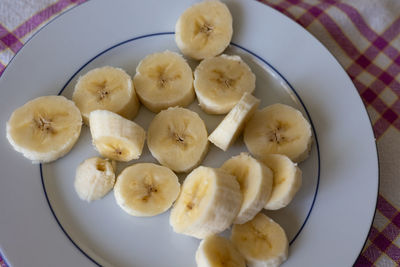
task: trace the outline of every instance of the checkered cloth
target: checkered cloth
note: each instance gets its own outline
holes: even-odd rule
[[[400,0],[327,0],[323,1],[315,0],[259,0],[293,19],[305,28],[324,44],[338,60],[353,81],[366,107],[371,120],[377,141],[380,163],[380,190],[375,218],[365,247],[354,266],[358,267],[375,266],[396,266],[400,265],[400,121]],[[0,75],[13,56],[29,38],[36,31],[55,16],[86,0],[0,0]],[[0,266],[6,266],[0,254]]]

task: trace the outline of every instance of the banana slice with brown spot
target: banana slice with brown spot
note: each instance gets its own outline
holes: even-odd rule
[[[247,64],[237,55],[226,55],[224,54],[217,57],[207,58],[200,63],[195,70],[194,75],[194,88],[201,108],[206,112],[210,114],[227,114],[239,101],[245,92],[250,93],[251,94],[254,90],[256,77]]]
[[[198,267],[246,267],[245,261],[242,255],[236,249],[231,241],[223,237],[216,235],[211,235],[202,240],[196,252],[196,262]]]
[[[246,122],[249,120],[256,110],[260,102],[260,100],[248,93],[246,91],[240,100],[234,107],[225,117],[213,132],[208,137],[209,141],[224,151],[226,151],[235,141],[240,134],[241,134]]]
[[[271,196],[265,205],[264,209],[271,210],[275,210],[280,209],[287,206],[292,200],[300,188],[302,183],[302,173],[299,167],[288,158],[287,156],[278,154],[271,154],[265,156],[262,162],[272,170],[273,174],[273,184]]]
[[[195,237],[201,239],[213,234],[221,232],[229,227],[239,211],[242,198],[239,185],[235,177],[220,169],[200,166],[192,171],[186,178],[182,186],[180,195],[175,203],[170,215],[170,223],[175,232]]]
[[[264,266],[267,267],[276,267],[281,265],[288,258],[288,248],[289,246],[287,237],[285,232],[281,226],[265,215],[260,212],[254,219],[244,224],[238,225],[234,225],[232,229],[231,239],[238,251],[243,255],[246,260],[247,266],[252,267]]]
[[[244,141],[249,151],[254,155],[262,159],[269,154],[283,154],[287,156],[294,162],[300,162],[308,157],[312,142],[312,135],[310,123],[304,117],[300,111],[290,106],[282,104],[273,104],[262,109],[256,112],[248,122],[244,131]]]
[[[176,172],[188,172],[196,166],[201,163],[208,150],[208,143],[206,126],[198,114],[188,109],[178,107],[174,107],[162,111],[155,116],[148,129],[148,137],[147,142],[150,152],[161,164],[170,168]]]
[[[137,65],[136,74],[133,80],[136,91],[141,102],[150,110],[156,113],[169,107],[179,106],[183,107],[188,105],[194,100],[195,96],[193,85],[193,74],[190,67],[182,56],[174,52],[169,51],[165,51],[160,53],[155,53],[147,56]]]
[[[138,163],[125,168],[118,177],[114,190],[114,194],[117,202],[120,207],[129,214],[135,216],[154,216],[162,213],[169,209],[178,196],[180,189],[178,178],[169,168],[151,163]]]
[[[146,134],[143,128],[134,122],[127,119],[115,113],[105,110],[95,110],[90,113],[90,128],[93,144],[102,156],[119,161],[128,161],[139,158],[142,152]]]
[[[229,44],[231,40],[233,31],[232,24],[232,16],[227,6],[223,3],[219,1],[203,1],[192,6],[186,10],[179,18],[175,27],[175,36],[176,44],[184,55],[197,59],[202,59],[215,56],[223,52]]]
[[[252,219],[258,213],[262,210],[269,199],[271,195],[273,180],[273,175],[271,170],[266,166],[246,153],[242,153],[229,159],[220,168],[235,176],[239,183],[243,199],[240,210],[234,221],[235,224],[242,224]]]
[[[103,66],[105,67],[96,68],[91,70],[79,78],[75,87],[72,99],[80,110],[85,124],[89,124],[89,115],[91,111],[98,110],[108,110],[118,114],[128,119],[133,119],[137,113],[140,105],[138,101],[131,77],[122,69],[109,66]]]
[[[13,148],[35,163],[44,163],[53,161],[67,154],[72,148],[78,139],[81,131],[82,119],[80,112],[73,102],[62,96],[44,96],[33,99],[14,111],[7,123],[7,138]]]
[[[110,191],[111,191],[115,183],[115,162],[110,160],[97,157],[92,157],[84,161],[77,167],[75,179],[74,184],[75,189],[79,197],[83,200],[90,202],[94,200],[97,200],[103,197]]]

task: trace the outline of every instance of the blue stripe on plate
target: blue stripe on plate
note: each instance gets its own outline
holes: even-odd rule
[[[250,50],[235,43],[230,44],[252,55],[261,61],[273,70],[277,74],[283,79],[296,96],[304,109],[306,113],[307,117],[310,122],[313,132],[315,140],[317,151],[318,163],[317,182],[316,189],[314,194],[312,203],[305,219],[302,225],[294,237],[290,242],[290,246],[295,241],[305,226],[310,216],[314,206],[316,199],[319,187],[320,177],[320,153],[318,139],[316,131],[310,115],[304,103],[297,92],[294,88],[282,74],[273,66],[260,56]],[[85,67],[94,60],[105,53],[117,47],[130,42],[141,39],[148,38],[156,36],[165,35],[173,35],[175,32],[159,32],[135,37],[116,44],[106,49],[95,56],[88,61],[79,68],[70,78],[62,88],[58,94],[59,96],[62,93],[74,77]],[[92,258],[81,249],[72,239],[63,227],[56,215],[53,209],[47,194],[43,176],[42,171],[42,164],[40,164],[40,170],[41,178],[43,189],[47,202],[52,213],[57,223],[63,232],[75,247],[84,255],[91,261],[97,265],[102,266]]]

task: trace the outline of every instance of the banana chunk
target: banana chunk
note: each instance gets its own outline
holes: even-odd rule
[[[285,232],[281,227],[281,226],[265,215],[260,212],[253,220],[241,225],[234,225],[232,229],[231,239],[233,243],[238,250],[244,257],[248,267],[257,267],[261,266],[268,267],[276,267],[282,264],[288,258],[288,240]]]
[[[195,70],[194,75],[194,88],[201,108],[206,112],[210,114],[227,114],[239,101],[245,92],[252,93],[255,88],[255,83],[256,77],[249,67],[239,56],[235,55],[231,56],[223,54],[223,55],[217,57],[207,58],[200,63]]]
[[[264,208],[268,210],[276,210],[287,206],[292,200],[300,188],[302,183],[302,174],[301,170],[297,166],[297,164],[293,163],[287,156],[278,154],[271,154],[265,156],[262,162],[272,170],[273,174],[273,184],[271,196],[267,202]]]
[[[269,154],[283,154],[287,156],[294,162],[300,162],[308,157],[312,142],[312,136],[310,123],[304,117],[301,112],[290,106],[282,104],[273,104],[262,109],[256,112],[246,125],[244,132],[244,141],[246,146],[251,153],[257,157],[262,158]]]
[[[203,1],[192,6],[186,10],[184,12],[179,18],[175,26],[175,40],[177,45],[183,54],[198,60],[218,55],[223,52],[230,42],[233,34],[232,19],[231,13],[226,5],[219,1]]]
[[[100,199],[106,195],[113,187],[115,183],[115,169],[112,162],[110,160],[97,157],[92,157],[82,162],[78,167],[76,171],[74,186],[77,193],[80,198],[89,202]]]
[[[260,100],[250,94],[245,92],[240,100],[222,121],[212,133],[208,137],[209,141],[224,151],[226,151],[235,141],[242,131],[246,122],[249,120],[256,110],[259,105]]]
[[[114,189],[114,193],[117,204],[127,213],[134,216],[154,216],[162,213],[169,209],[178,196],[180,190],[180,186],[177,175],[168,168],[151,163],[138,163],[125,168],[118,177]]]
[[[105,110],[95,110],[90,113],[90,128],[93,144],[101,155],[107,158],[119,161],[129,161],[133,159],[138,159],[141,155],[144,144],[146,134],[143,128],[134,122],[127,119],[115,113]]]
[[[21,153],[27,158],[33,161],[33,163],[45,163],[53,161],[67,154],[72,148],[78,139],[80,135],[82,123],[82,117],[78,109],[73,102],[62,96],[42,96],[29,101],[22,106],[16,109],[11,115],[6,127],[7,137],[9,142],[15,150]]]
[[[147,144],[152,155],[157,159],[159,163],[170,168],[176,172],[188,172],[196,166],[202,161],[208,150],[208,143],[206,126],[201,118],[194,112],[184,108],[174,107],[162,111],[155,116],[148,129],[148,139]]]
[[[201,241],[199,246],[196,252],[196,259],[197,267],[246,267],[245,261],[242,255],[236,249],[231,241],[223,237],[216,235],[211,235]]]
[[[99,109],[112,111],[128,119],[133,119],[136,115],[140,105],[138,101],[131,77],[122,69],[108,66],[107,66],[91,70],[79,78],[75,87],[72,99],[80,110],[85,124],[89,124],[89,116],[90,112]]]
[[[180,195],[172,208],[170,216],[170,223],[175,232],[191,236],[202,239],[210,235],[222,232],[230,226],[239,211],[242,199],[239,185],[235,177],[227,173],[223,170],[200,166],[191,172],[186,178],[182,186]]]
[[[136,69],[136,74],[133,80],[136,91],[141,102],[150,110],[156,113],[169,107],[178,106],[186,106],[193,102],[195,95],[193,87],[193,75],[192,70],[183,57],[176,53],[169,51],[165,51],[161,53],[156,53],[146,56],[139,64]]]
[[[233,157],[225,162],[220,168],[224,170],[230,174],[235,176],[239,184],[243,199],[240,210],[233,223],[238,224],[242,224],[252,219],[258,213],[262,210],[270,197],[272,189],[273,177],[272,171],[266,166],[246,153],[242,153],[239,155]]]

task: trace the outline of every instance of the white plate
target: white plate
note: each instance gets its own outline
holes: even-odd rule
[[[77,76],[92,68],[104,65],[120,66],[133,75],[137,64],[146,54],[167,49],[177,51],[172,31],[179,15],[195,1],[138,1],[123,0],[117,1],[98,0],[85,3],[53,21],[30,40],[10,63],[0,80],[1,95],[0,104],[1,137],[0,148],[2,177],[0,187],[0,248],[10,266],[92,266],[96,264],[108,266],[195,266],[194,256],[199,240],[173,233],[168,223],[169,212],[150,218],[135,218],[124,213],[116,204],[112,192],[103,199],[90,204],[79,200],[73,188],[74,171],[77,165],[87,157],[97,153],[90,144],[90,135],[86,126],[77,144],[67,156],[51,164],[34,165],[12,150],[5,137],[5,124],[13,110],[34,97],[60,93],[70,98]],[[281,224],[287,232],[291,242],[289,259],[283,266],[351,266],[359,255],[369,230],[375,209],[378,184],[378,164],[375,143],[368,116],[353,84],[338,63],[324,47],[302,28],[281,14],[258,2],[234,0],[227,3],[234,17],[234,38],[227,52],[241,55],[257,75],[256,95],[262,99],[262,106],[277,102],[286,103],[301,109],[313,125],[314,141],[310,158],[299,165],[303,171],[303,186],[288,208],[268,214]],[[246,149],[240,141],[225,154],[213,146],[202,165],[217,167],[229,157]],[[206,122],[210,133],[223,117],[205,115],[194,102],[191,106]],[[135,121],[147,128],[153,114],[142,107]],[[154,161],[146,148],[140,161]]]

